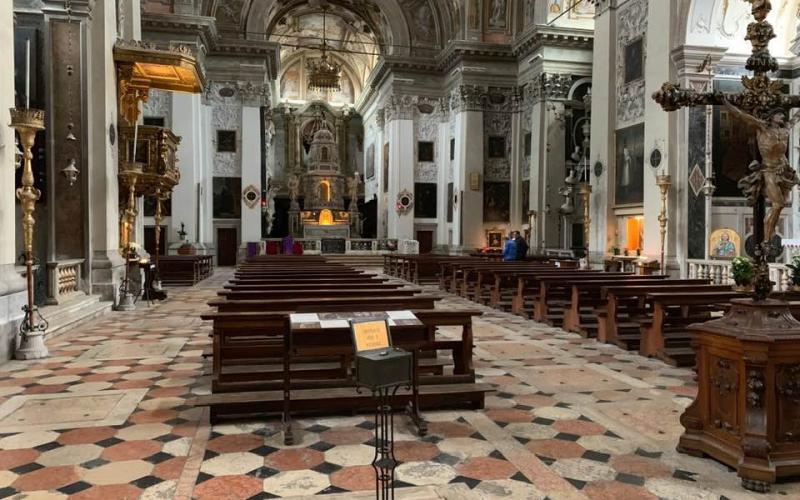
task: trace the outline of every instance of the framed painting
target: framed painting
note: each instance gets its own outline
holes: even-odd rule
[[[625,83],[629,83],[643,78],[644,58],[644,44],[642,38],[638,38],[626,45],[624,51],[625,66],[624,71]]]
[[[490,248],[499,249],[503,248],[503,238],[504,234],[502,230],[496,229],[491,229],[486,232],[486,246]]]
[[[418,162],[434,162],[434,143],[429,141],[418,141]]]
[[[236,152],[236,131],[226,130],[217,130],[217,152]]]
[[[415,218],[428,218],[432,219],[437,217],[437,183],[415,183],[415,197],[414,214]]]
[[[369,145],[367,149],[366,165],[365,170],[367,180],[375,177],[375,152],[374,143]]]
[[[732,259],[740,255],[741,245],[741,238],[735,230],[728,228],[721,228],[712,232],[709,238],[709,257],[713,259],[718,259],[727,260]]]
[[[507,223],[510,219],[510,183],[506,182],[484,182],[484,189],[483,203],[484,213],[484,222],[500,222]]]
[[[616,154],[615,205],[639,205],[643,203],[644,153],[644,123],[616,131]]]
[[[506,158],[506,138],[502,136],[490,136],[488,139],[488,158],[495,159],[502,158]]]
[[[213,217],[216,219],[237,219],[241,218],[241,195],[242,191],[241,184],[241,178],[237,177],[213,177]]]

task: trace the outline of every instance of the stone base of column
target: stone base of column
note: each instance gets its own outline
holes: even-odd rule
[[[117,302],[119,298],[119,287],[124,275],[124,261],[117,251],[112,251],[108,252],[98,252],[93,256],[91,273],[92,283],[91,294],[101,296],[101,300]]]
[[[13,264],[0,265],[0,362],[8,361],[13,358],[16,347],[20,323],[24,316],[23,307],[26,303],[26,282],[16,270]]]

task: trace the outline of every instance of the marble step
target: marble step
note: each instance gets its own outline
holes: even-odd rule
[[[46,337],[51,338],[55,337],[104,314],[111,310],[113,303],[109,301],[101,301],[99,296],[77,292],[58,305],[44,306],[40,311],[49,325]]]

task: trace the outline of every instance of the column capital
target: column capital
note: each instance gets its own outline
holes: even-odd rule
[[[509,87],[490,87],[478,85],[465,85],[456,86],[451,92],[448,99],[449,109],[455,113],[469,111],[517,113],[521,109],[525,96],[522,87],[517,86]]]
[[[265,83],[256,83],[249,81],[214,81],[207,84],[203,96],[203,103],[207,105],[220,104],[230,104],[229,98],[235,98],[244,106],[258,107],[267,106],[271,103],[271,89],[269,84]]]

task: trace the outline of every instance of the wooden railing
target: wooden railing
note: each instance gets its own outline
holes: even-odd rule
[[[82,269],[85,259],[72,259],[47,263],[48,277],[47,303],[55,305],[60,303],[65,297],[72,293],[80,291],[82,287]]]

